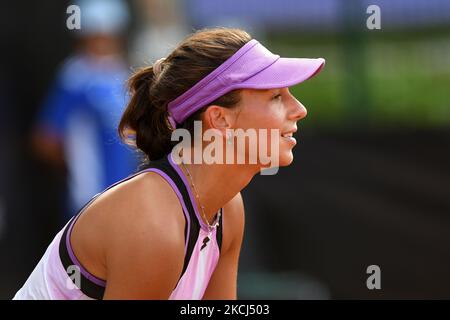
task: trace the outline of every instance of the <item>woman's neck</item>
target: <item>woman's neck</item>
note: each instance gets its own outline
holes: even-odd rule
[[[189,172],[186,171],[182,164],[180,167],[189,180],[188,173],[190,173],[194,185],[196,190],[192,190],[193,193],[198,192],[201,205],[204,205],[204,212],[210,225],[214,222],[215,216],[219,209],[227,203],[250,182],[253,177],[259,170],[257,167],[243,164],[209,164],[204,163],[200,164],[184,164]],[[198,211],[202,216],[202,211],[198,202],[197,205]]]

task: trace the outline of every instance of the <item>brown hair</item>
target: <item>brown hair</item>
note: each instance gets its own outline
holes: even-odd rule
[[[128,84],[131,97],[118,126],[119,135],[124,142],[135,146],[145,154],[145,162],[159,159],[168,153],[177,142],[171,140],[172,129],[167,118],[168,114],[167,109],[168,103],[182,94],[223,63],[250,40],[251,36],[241,29],[215,28],[197,31],[188,37],[180,44],[173,51],[160,65],[161,72],[155,76],[153,66],[148,66],[139,70],[130,77]],[[240,100],[239,90],[234,90],[222,96],[196,112],[192,115],[178,127],[187,128],[192,134],[194,120],[199,120],[206,107],[213,104],[228,107],[236,106]]]

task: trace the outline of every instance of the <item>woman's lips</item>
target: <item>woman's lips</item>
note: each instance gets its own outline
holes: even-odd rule
[[[288,136],[282,135],[281,138],[286,141],[293,144],[294,146],[297,143],[295,138],[292,136]]]
[[[296,144],[296,140],[293,136],[293,135],[297,130],[296,128],[292,130],[281,134],[281,138],[285,140],[294,145]]]

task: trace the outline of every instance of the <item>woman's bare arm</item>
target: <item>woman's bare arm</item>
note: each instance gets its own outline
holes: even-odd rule
[[[213,274],[203,297],[204,300],[220,299],[225,300],[233,300],[237,299],[237,282],[238,264],[239,256],[243,238],[245,221],[243,200],[241,194],[239,193],[224,207],[223,226],[224,233],[223,238],[223,245],[221,255],[217,266]]]

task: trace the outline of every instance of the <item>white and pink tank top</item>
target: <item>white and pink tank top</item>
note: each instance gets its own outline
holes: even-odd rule
[[[102,299],[108,279],[99,279],[83,267],[74,254],[70,242],[71,231],[78,218],[89,205],[100,195],[107,190],[144,172],[155,172],[165,179],[171,186],[178,197],[182,206],[186,222],[184,231],[185,237],[185,252],[183,268],[178,281],[169,298],[169,299],[198,300],[202,298],[218,262],[221,250],[222,236],[222,223],[223,209],[221,208],[216,216],[216,226],[208,239],[208,227],[202,219],[194,203],[194,198],[186,177],[178,165],[174,162],[170,153],[158,161],[153,161],[142,170],[118,182],[92,198],[66,225],[55,237],[39,262],[23,286],[15,295],[13,299],[57,299],[61,300],[92,299]],[[77,278],[73,273],[79,270]]]

